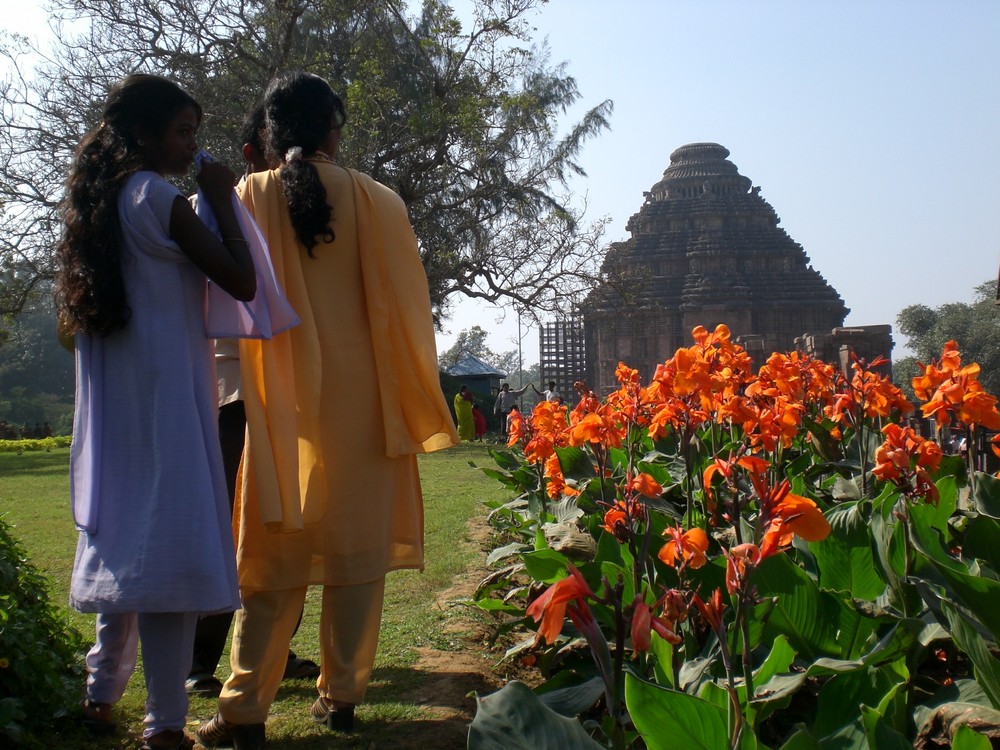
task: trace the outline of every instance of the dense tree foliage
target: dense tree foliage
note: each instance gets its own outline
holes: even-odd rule
[[[207,113],[200,140],[220,157],[240,168],[236,139],[239,122],[276,72],[297,67],[325,76],[344,94],[349,115],[341,161],[366,172],[397,190],[407,205],[418,237],[436,311],[444,314],[454,294],[512,303],[534,314],[569,307],[598,274],[602,223],[582,225],[582,208],[567,193],[567,178],[582,173],[576,158],[583,143],[606,127],[612,103],[603,101],[567,128],[559,120],[580,96],[575,82],[563,66],[550,63],[545,49],[530,46],[530,21],[546,0],[474,0],[464,25],[444,0],[426,0],[420,5],[392,0],[50,0],[58,43],[50,51],[40,50],[25,38],[7,35],[0,39],[0,50],[12,69],[0,87],[0,311],[19,311],[39,281],[50,278],[57,213],[67,161],[82,133],[93,125],[110,84],[129,72],[139,70],[166,74],[191,89]]]
[[[56,321],[46,284],[41,292],[29,302],[20,315],[10,319],[6,326],[5,339],[0,345],[0,419],[22,427],[48,422],[59,435],[71,432],[74,389],[74,356],[61,347],[56,334]]]
[[[1000,394],[1000,308],[995,304],[997,280],[989,280],[977,286],[974,291],[974,298],[970,303],[956,302],[933,308],[919,304],[906,307],[897,315],[897,325],[915,356],[901,359],[894,366],[894,377],[901,386],[908,390],[911,378],[919,372],[918,363],[928,364],[940,357],[945,343],[950,340],[956,340],[964,362],[976,362],[981,366],[980,381],[988,392],[995,395]]]

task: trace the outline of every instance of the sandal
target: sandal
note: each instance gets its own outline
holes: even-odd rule
[[[320,672],[320,667],[313,661],[292,656],[290,656],[287,661],[282,679],[296,679],[315,678],[319,676]]]
[[[82,704],[83,713],[81,723],[87,730],[95,734],[111,734],[117,729],[116,723],[112,717],[112,704],[95,702],[85,698]]]
[[[320,696],[311,708],[310,715],[315,722],[325,724],[331,731],[348,732],[353,732],[355,705],[331,700]]]
[[[190,677],[185,681],[185,689],[188,695],[211,697],[219,697],[223,687],[222,682],[213,675],[209,674],[203,674]]]
[[[219,746],[231,746],[238,750],[263,750],[266,746],[265,728],[263,723],[251,724],[230,724],[218,712],[213,718],[199,726],[196,733],[199,742],[206,747],[211,748]]]
[[[145,738],[139,750],[191,750],[194,746],[194,740],[190,737],[182,730],[163,730]]]

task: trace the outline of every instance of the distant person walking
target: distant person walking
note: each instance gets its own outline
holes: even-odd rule
[[[529,387],[533,387],[530,383],[517,390],[512,390],[508,383],[503,383],[497,397],[494,406],[494,414],[499,416],[501,428],[506,433],[506,428],[508,417],[512,408],[516,406],[518,397],[524,393]]]
[[[486,434],[487,430],[487,425],[485,416],[476,404],[473,404],[472,409],[474,427],[476,440],[481,442]]]
[[[472,441],[475,437],[475,428],[473,416],[473,397],[471,392],[467,385],[461,385],[459,393],[453,398],[453,405],[456,417],[458,431],[459,437],[463,440],[467,440]]]

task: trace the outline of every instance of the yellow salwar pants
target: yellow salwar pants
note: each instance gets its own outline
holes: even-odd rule
[[[232,672],[220,695],[219,712],[226,721],[235,724],[265,723],[269,708],[278,691],[286,664],[289,646],[306,594],[306,587],[286,590],[242,592],[243,608],[237,612],[230,659]],[[321,651],[321,672],[317,682],[318,695],[331,700],[355,704],[363,699],[374,664],[383,605],[385,579],[345,586],[324,586],[319,639]]]

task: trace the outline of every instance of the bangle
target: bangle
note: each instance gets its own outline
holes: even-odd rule
[[[228,242],[233,242],[233,241],[242,243],[246,245],[249,245],[248,241],[241,237],[228,237],[221,240],[224,244]]]

